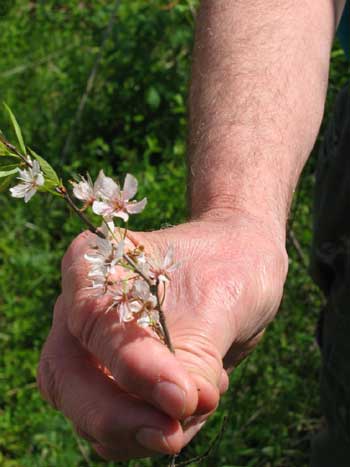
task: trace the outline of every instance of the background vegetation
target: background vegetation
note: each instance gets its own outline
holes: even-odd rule
[[[166,6],[164,1],[127,0],[114,3],[106,0],[16,0],[2,0],[0,10],[0,101],[7,101],[20,121],[27,144],[43,153],[52,164],[67,176],[72,172],[90,171],[94,176],[100,168],[120,174],[129,170],[140,179],[142,194],[151,200],[145,214],[133,222],[132,229],[151,229],[181,222],[186,218],[185,187],[186,92],[188,84],[195,0],[179,0]],[[323,298],[310,281],[307,270],[311,231],[311,202],[316,157],[312,157],[303,175],[292,213],[289,239],[290,271],[280,315],[269,329],[261,347],[233,374],[231,388],[223,400],[220,409],[200,435],[183,453],[180,460],[202,453],[219,430],[223,413],[229,416],[227,428],[217,448],[202,465],[225,467],[282,466],[306,466],[308,462],[310,439],[321,423],[318,395],[319,354],[314,339],[314,329]],[[40,349],[50,326],[53,303],[58,292],[60,257],[72,238],[80,229],[79,222],[65,215],[59,201],[36,197],[26,207],[6,194],[0,195],[1,221],[0,250],[0,467],[95,467],[104,465],[83,441],[78,440],[67,421],[41,400],[35,386],[35,375]],[[334,46],[329,92],[325,121],[328,117],[331,102],[348,75],[348,65],[341,50]],[[155,461],[135,461],[119,465],[134,467],[166,465],[166,458]],[[9,126],[4,112],[0,112],[0,128],[9,135]]]

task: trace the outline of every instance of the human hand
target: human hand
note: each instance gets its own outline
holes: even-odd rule
[[[175,356],[156,338],[132,323],[120,324],[115,312],[105,313],[109,299],[105,297],[96,299],[86,287],[90,285],[87,277],[88,269],[84,256],[91,242],[91,233],[84,233],[74,241],[65,256],[62,265],[63,280],[62,293],[56,304],[53,326],[42,353],[38,376],[39,386],[44,397],[71,420],[79,434],[90,441],[97,452],[106,459],[120,460],[150,456],[160,452],[170,454],[178,452],[199,430],[210,413],[216,408],[220,396],[228,387],[227,369],[233,368],[255,345],[264,329],[275,315],[281,298],[287,267],[287,261],[284,246],[278,236],[257,220],[240,214],[221,219],[207,218],[158,232],[146,233],[127,232],[130,239],[136,244],[143,244],[148,252],[163,253],[171,243],[174,247],[176,260],[182,260],[181,266],[173,275],[166,296],[164,307],[171,336],[176,352]],[[147,429],[140,435],[142,426]]]

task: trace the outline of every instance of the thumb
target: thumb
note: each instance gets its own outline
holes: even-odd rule
[[[194,333],[190,333],[192,334],[182,338],[174,335],[174,341],[176,352],[176,356],[188,373],[197,389],[198,395],[198,403],[195,415],[207,414],[216,409],[219,402],[220,395],[227,390],[228,384],[228,377],[226,372],[223,368],[222,358],[215,346],[204,337]]]

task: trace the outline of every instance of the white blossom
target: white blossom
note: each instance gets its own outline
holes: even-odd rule
[[[174,250],[172,245],[170,245],[167,251],[163,260],[148,260],[149,264],[149,275],[151,279],[156,280],[160,282],[169,282],[169,275],[173,272],[179,267],[179,263],[174,261]]]
[[[96,236],[93,252],[87,253],[85,255],[85,259],[91,264],[91,269],[88,275],[91,277],[95,278],[98,276],[106,277],[109,274],[113,273],[116,265],[120,260],[123,256],[124,248],[124,241],[119,242],[119,244],[112,243],[109,239]]]
[[[98,199],[100,189],[104,182],[104,179],[107,178],[101,169],[94,184],[89,174],[87,172],[87,177],[80,176],[81,180],[77,182],[72,181],[71,183],[73,186],[73,193],[76,198],[80,200],[85,202],[85,206],[92,205],[95,200]]]
[[[156,309],[157,304],[157,300],[156,296],[152,294],[149,285],[143,280],[140,279],[135,281],[132,291],[134,295],[139,301],[139,307],[138,314],[137,323],[140,327],[145,328],[159,323],[159,313]]]
[[[132,290],[130,283],[123,281],[123,284],[116,290],[112,292],[113,301],[107,312],[113,308],[117,308],[118,313],[120,322],[129,322],[134,320],[134,314],[140,311],[140,306],[138,302],[133,295]]]
[[[17,178],[22,182],[10,189],[11,195],[16,198],[24,198],[24,201],[27,203],[37,191],[39,187],[44,185],[45,181],[44,177],[39,164],[37,160],[32,161],[28,156],[27,159],[30,165],[32,166],[27,169],[19,170],[19,175]]]
[[[108,276],[101,275],[97,275],[92,278],[92,286],[86,288],[90,290],[94,290],[97,292],[101,292],[97,295],[104,295],[108,290],[109,283],[108,278]]]
[[[132,290],[133,296],[144,304],[145,304],[149,307],[155,307],[157,303],[157,301],[156,297],[152,294],[149,286],[146,281],[142,279],[137,279],[134,283]]]
[[[130,214],[136,214],[141,212],[145,207],[147,202],[146,198],[138,202],[136,201],[129,201],[136,195],[138,184],[136,178],[127,173],[124,183],[122,191],[120,186],[109,177],[104,177],[99,188],[99,195],[101,199],[93,202],[93,211],[97,214],[102,216],[106,219],[111,219],[114,217],[118,217],[127,222]]]

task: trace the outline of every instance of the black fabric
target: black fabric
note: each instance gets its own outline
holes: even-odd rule
[[[321,315],[318,330],[318,341],[321,346],[322,357],[321,394],[322,409],[327,421],[327,429],[314,441],[312,467],[350,467],[350,106],[349,85],[339,95],[336,102],[333,118],[329,125],[320,151],[316,179],[314,210],[314,237],[311,261],[311,274],[326,296],[327,304]]]

